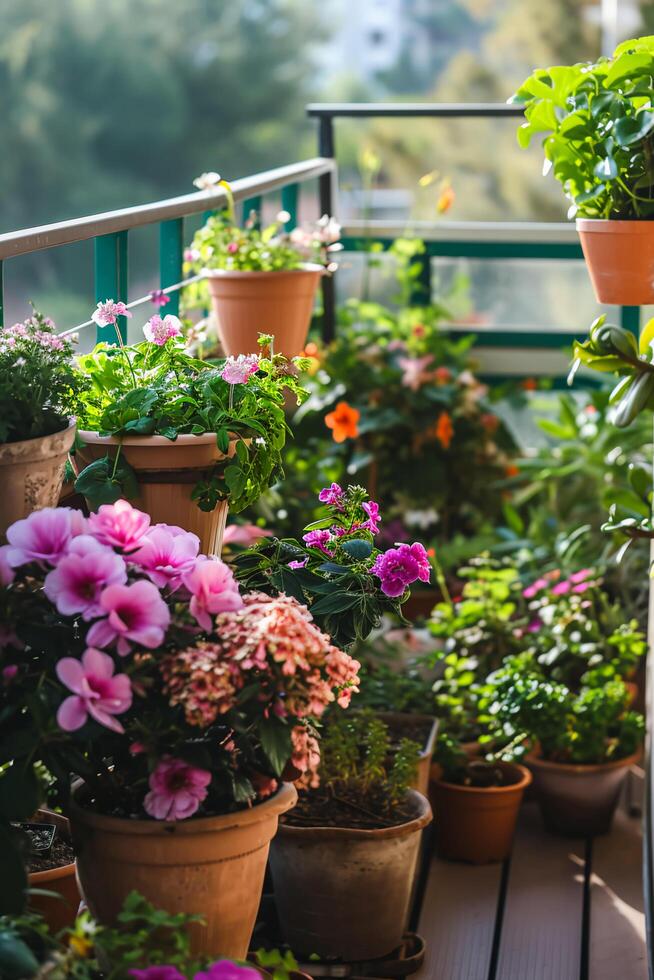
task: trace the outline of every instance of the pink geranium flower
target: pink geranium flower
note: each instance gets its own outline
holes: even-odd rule
[[[259,358],[256,354],[249,355],[239,354],[238,357],[231,356],[227,358],[221,372],[221,376],[228,384],[245,384],[249,380],[250,376],[259,370]]]
[[[63,658],[56,664],[56,672],[59,679],[74,694],[64,700],[57,713],[57,721],[61,729],[68,732],[77,730],[85,724],[89,715],[100,724],[119,733],[123,733],[124,729],[114,716],[128,711],[132,702],[131,682],[127,674],[114,674],[114,663],[110,655],[89,647],[82,656],[81,661],[70,657]]]
[[[229,960],[223,959],[212,964],[204,971],[199,972],[195,974],[193,980],[261,980],[261,975],[258,971],[251,967],[239,965]],[[153,980],[153,978],[147,978],[147,980]]]
[[[379,524],[381,520],[379,505],[375,501],[362,502],[362,508],[369,518],[361,526],[370,530],[373,535],[378,534],[380,529]]]
[[[409,585],[418,580],[429,583],[431,571],[428,555],[423,545],[417,542],[411,545],[401,544],[395,548],[390,549],[378,556],[370,572],[379,577],[382,591],[388,596],[393,598],[401,596]]]
[[[327,556],[331,557],[333,553],[328,547],[331,537],[330,531],[325,529],[319,529],[308,532],[303,535],[303,539],[308,546],[321,551]]]
[[[134,551],[141,545],[150,525],[150,517],[132,506],[128,501],[120,499],[113,504],[107,504],[101,505],[97,513],[91,515],[88,520],[90,532],[100,541],[104,543],[128,552]]]
[[[170,620],[170,611],[155,585],[147,581],[138,581],[130,585],[111,585],[104,589],[100,597],[100,607],[107,618],[95,622],[88,633],[87,640],[90,645],[105,648],[117,641],[117,653],[123,657],[129,652],[130,643],[152,649],[162,645]]]
[[[333,482],[330,487],[323,488],[319,493],[318,498],[320,502],[329,506],[333,506],[342,509],[344,492],[340,485],[334,482]]]
[[[139,549],[130,555],[130,561],[139,566],[157,587],[162,588],[169,586],[172,590],[180,586],[182,573],[192,570],[199,551],[200,543],[199,539],[195,534],[188,532],[176,533],[176,530],[163,527],[149,529]]]
[[[212,627],[211,615],[238,610],[243,607],[243,601],[239,592],[237,583],[229,567],[220,559],[197,562],[192,570],[182,576],[183,584],[191,594],[189,609],[201,628],[207,631]]]
[[[172,314],[167,314],[163,318],[158,314],[154,314],[143,327],[143,332],[147,340],[158,346],[164,346],[169,340],[182,335],[182,324],[179,318]]]
[[[7,531],[9,546],[4,553],[5,559],[11,567],[16,567],[33,562],[55,565],[66,552],[73,537],[83,532],[85,528],[85,520],[81,512],[66,508],[44,508],[31,514],[26,518],[15,522]]]
[[[147,813],[156,819],[172,821],[186,819],[196,812],[201,802],[207,797],[207,787],[211,781],[211,772],[194,767],[179,759],[164,757],[149,777],[150,792],[144,798],[144,807]]]
[[[122,301],[117,302],[112,299],[109,299],[104,302],[98,302],[96,310],[92,313],[91,318],[94,322],[100,326],[108,326],[116,323],[118,316],[124,316],[129,318],[133,315]]]
[[[104,614],[99,600],[103,590],[107,585],[124,583],[127,578],[127,570],[122,557],[89,535],[80,535],[70,543],[68,554],[61,559],[56,568],[46,576],[44,584],[44,593],[62,615],[69,616],[81,614],[83,619],[87,621]]]
[[[155,965],[140,969],[132,968],[127,971],[129,975],[139,980],[186,980],[186,978],[178,971],[176,967],[168,965]]]

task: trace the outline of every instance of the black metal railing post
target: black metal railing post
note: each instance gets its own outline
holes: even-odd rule
[[[335,282],[332,275],[324,275],[322,282],[322,292],[323,310],[322,333],[323,341],[329,343],[334,339],[336,326]],[[318,135],[319,153],[322,158],[335,158],[333,117],[328,114],[320,117]],[[319,180],[319,198],[321,215],[333,216],[334,202],[334,182],[332,173],[328,173],[321,176]]]

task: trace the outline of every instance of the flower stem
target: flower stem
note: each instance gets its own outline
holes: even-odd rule
[[[447,585],[446,578],[439,560],[435,553],[431,559],[437,582],[440,589],[447,603],[452,610],[453,607],[453,602]]]

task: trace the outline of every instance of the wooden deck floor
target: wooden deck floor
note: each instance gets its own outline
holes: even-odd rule
[[[415,980],[647,980],[647,965],[642,887],[642,839],[640,818],[628,816],[625,808],[619,811],[612,834],[590,842],[556,837],[543,831],[536,805],[528,802],[523,808],[511,858],[506,864],[477,867],[432,859],[417,930],[427,942],[426,961]]]

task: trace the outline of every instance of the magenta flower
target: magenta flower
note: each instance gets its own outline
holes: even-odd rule
[[[361,525],[361,527],[369,529],[373,535],[378,534],[380,529],[379,524],[381,520],[379,505],[373,501],[363,502],[362,507],[364,511],[368,516],[368,520]]]
[[[118,316],[123,316],[130,318],[133,314],[127,309],[126,304],[120,301],[116,302],[112,299],[109,299],[104,302],[98,302],[96,310],[92,313],[91,318],[94,322],[100,326],[108,326],[116,323]]]
[[[206,971],[202,971],[195,974],[193,980],[261,980],[261,975],[258,971],[251,967],[239,965],[229,960],[224,959],[211,964]]]
[[[431,570],[427,553],[423,545],[417,542],[411,545],[401,544],[395,548],[390,549],[378,556],[370,572],[379,577],[382,591],[388,596],[393,598],[401,596],[409,585],[418,580],[429,583]]]
[[[56,672],[59,679],[74,694],[64,700],[57,711],[57,722],[62,730],[69,732],[78,730],[85,724],[89,715],[101,725],[119,733],[123,733],[123,726],[112,716],[126,712],[132,704],[131,682],[127,674],[114,674],[114,663],[111,656],[89,646],[80,660],[70,657],[63,658],[56,664]]]
[[[90,515],[88,520],[90,532],[100,541],[126,552],[134,551],[141,545],[150,525],[150,517],[133,507],[128,501],[120,499],[113,504],[105,504],[100,506],[97,513]]]
[[[523,590],[523,597],[529,599],[533,598],[541,591],[549,585],[548,579],[543,578],[539,578]]]
[[[178,971],[176,967],[168,965],[155,965],[140,969],[132,968],[127,971],[129,975],[139,980],[185,980],[185,977]]]
[[[330,486],[321,490],[318,496],[319,501],[329,506],[333,506],[342,509],[343,503],[344,492],[340,485],[334,482]]]
[[[210,772],[190,765],[182,760],[167,756],[162,759],[150,776],[149,781],[150,791],[144,799],[144,808],[148,814],[158,820],[174,821],[188,818],[195,812],[207,795],[207,788],[212,778]]]
[[[56,568],[45,577],[44,592],[60,613],[65,616],[72,616],[81,613],[83,619],[87,621],[103,615],[103,610],[100,604],[100,596],[106,586],[114,584],[123,584],[127,578],[126,567],[122,557],[89,535],[82,535],[72,540],[68,552],[59,562]]]
[[[183,255],[183,259],[185,263],[191,263],[199,260],[201,256],[199,250],[191,248],[185,248]]]
[[[273,532],[252,524],[230,524],[225,529],[223,537],[223,545],[232,545],[236,544],[248,547],[255,543],[262,538],[272,536]]]
[[[178,317],[172,314],[167,314],[163,318],[158,314],[154,314],[143,327],[143,332],[147,340],[158,346],[163,346],[171,339],[182,335],[182,324]]]
[[[7,545],[0,547],[0,587],[6,587],[13,581],[15,574],[9,562],[7,553],[9,549]]]
[[[182,574],[193,569],[199,551],[200,543],[199,539],[195,534],[188,532],[177,533],[168,527],[150,528],[139,549],[130,555],[130,561],[139,566],[159,589],[168,586],[174,590],[180,586]]]
[[[576,585],[585,582],[589,578],[593,576],[594,570],[589,568],[586,568],[574,573],[569,576],[569,581]]]
[[[170,301],[170,297],[161,289],[155,289],[150,294],[150,300],[156,307],[161,308],[167,305]]]
[[[11,682],[17,675],[19,671],[18,665],[14,664],[10,664],[2,668],[1,675],[4,681],[7,683]]]
[[[245,384],[253,374],[259,370],[259,358],[256,354],[248,355],[239,354],[238,357],[227,357],[221,373],[221,378],[231,385],[236,384]]]
[[[129,652],[130,643],[152,649],[162,645],[170,620],[170,611],[155,585],[147,581],[138,581],[130,585],[111,585],[104,589],[100,597],[100,604],[102,611],[107,617],[94,623],[87,634],[87,641],[90,645],[105,648],[117,640],[117,653],[123,657]]]
[[[182,576],[183,584],[191,594],[189,609],[202,629],[209,631],[212,627],[211,615],[238,610],[243,607],[243,601],[238,589],[238,585],[229,567],[219,559],[196,562],[194,568]]]
[[[552,595],[557,596],[564,595],[570,592],[572,587],[570,581],[565,580],[556,584],[551,590]]]
[[[85,528],[85,520],[81,512],[66,508],[44,508],[31,514],[26,518],[15,522],[6,532],[9,545],[4,553],[4,558],[10,566],[16,567],[33,562],[55,565],[66,552],[73,537],[83,532]]]
[[[306,559],[300,560],[293,560],[289,562],[287,567],[291,569],[301,569],[307,566],[308,561],[308,557],[304,558]]]
[[[330,542],[331,536],[330,531],[325,529],[311,531],[303,535],[303,539],[308,546],[319,550],[331,558],[334,553],[327,547]]]

